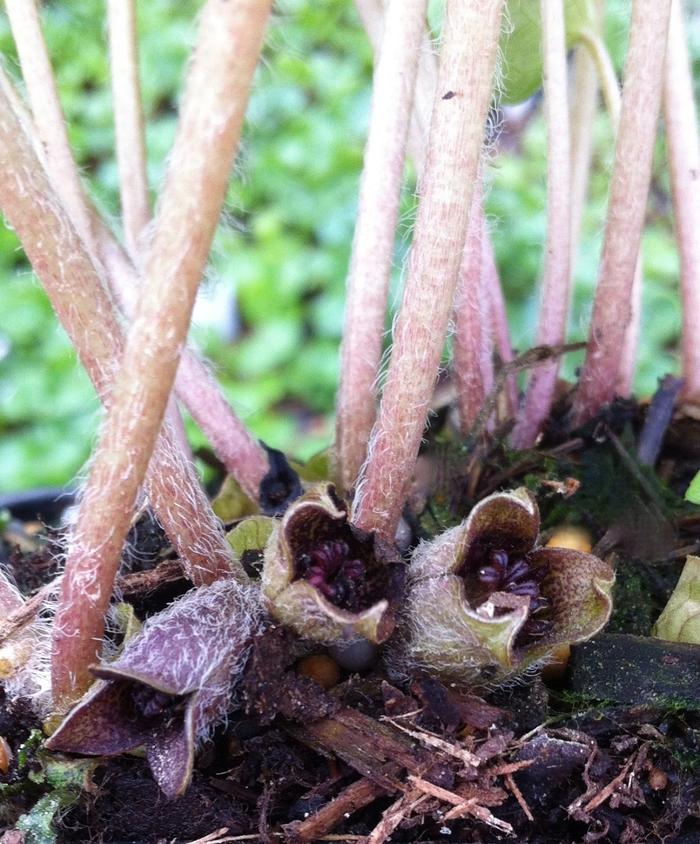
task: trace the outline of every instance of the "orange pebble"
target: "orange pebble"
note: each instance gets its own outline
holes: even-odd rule
[[[297,673],[310,678],[327,690],[337,685],[340,680],[340,670],[336,662],[330,657],[324,654],[317,654],[304,657],[300,659],[297,665]]]
[[[549,661],[542,667],[542,676],[545,681],[552,681],[560,679],[566,670],[571,653],[571,647],[567,644],[562,644],[555,648],[549,657]]]
[[[588,531],[581,527],[565,525],[555,529],[549,540],[548,540],[545,547],[561,548],[565,548],[586,553],[591,553],[592,545],[591,537]]]
[[[668,776],[664,771],[656,767],[652,767],[649,772],[648,779],[650,787],[655,791],[662,790],[668,785]]]
[[[0,736],[0,774],[6,774],[9,770],[12,754],[10,747],[4,737]]]

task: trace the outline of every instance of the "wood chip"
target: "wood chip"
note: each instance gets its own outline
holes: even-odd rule
[[[511,773],[507,773],[504,778],[507,786],[512,792],[524,813],[529,821],[533,822],[534,818],[531,811],[520,790],[514,780]]]
[[[443,752],[462,761],[465,766],[470,767],[477,767],[481,761],[479,757],[459,745],[449,742],[419,727],[414,726],[414,729],[410,729],[400,724],[393,719],[383,716],[380,720],[389,721],[394,727],[411,736],[424,745]]]
[[[423,802],[427,799],[427,795],[423,794],[416,788],[405,793],[383,812],[381,820],[367,838],[366,844],[384,844],[405,818],[409,815]]]
[[[412,785],[420,790],[445,802],[452,804],[456,808],[446,814],[444,819],[449,820],[469,814],[486,824],[510,835],[514,831],[510,824],[497,818],[485,807],[478,804],[476,797],[466,800],[461,796],[417,777],[411,775],[408,778]]]

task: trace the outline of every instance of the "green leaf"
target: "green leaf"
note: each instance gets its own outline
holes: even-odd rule
[[[658,638],[674,642],[684,642],[694,644],[700,644],[700,557],[689,555],[677,584],[654,628],[654,635]]]
[[[542,65],[540,0],[508,0],[506,7],[506,19],[509,23],[502,36],[500,45],[502,60],[501,98],[504,103],[517,103],[529,98],[541,86],[543,69]],[[568,48],[575,43],[581,29],[590,24],[592,17],[589,0],[565,0],[566,43]]]
[[[695,504],[700,505],[700,472],[698,472],[691,482],[685,494],[685,499]]]
[[[212,502],[212,507],[216,515],[226,524],[257,512],[258,508],[256,503],[249,498],[232,475],[227,475],[217,495]]]
[[[239,558],[243,558],[246,552],[262,552],[265,547],[277,520],[267,516],[253,516],[245,519],[231,531],[227,535],[227,540]]]

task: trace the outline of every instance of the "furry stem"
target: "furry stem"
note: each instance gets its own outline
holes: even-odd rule
[[[491,294],[487,286],[483,245],[484,233],[482,209],[483,183],[478,179],[473,192],[467,235],[463,252],[455,301],[454,370],[457,386],[457,397],[461,431],[466,435],[471,428],[493,383],[493,375],[491,333],[488,329],[492,310]]]
[[[37,131],[47,159],[47,171],[78,233],[82,238],[98,272],[106,271],[107,279],[121,307],[128,316],[132,315],[139,283],[138,273],[123,249],[97,212],[84,191],[68,141],[64,120],[34,0],[10,0],[8,8]],[[270,468],[265,451],[240,421],[226,401],[221,390],[196,354],[187,348],[183,354],[183,372],[179,374],[176,387],[178,395],[212,444],[226,468],[239,482],[246,493],[256,501],[259,497],[260,482]],[[173,407],[168,419],[175,431],[181,432],[179,437],[186,454],[189,449],[181,422]]]
[[[491,95],[503,0],[454,0],[446,5],[438,88],[431,123],[427,157],[421,185],[421,197],[401,308],[393,333],[394,343],[388,375],[355,506],[355,522],[361,527],[393,540],[416,459],[437,373],[456,286],[474,185],[478,174],[484,127]]]
[[[201,13],[198,40],[189,71],[177,133],[156,217],[154,239],[145,263],[144,281],[108,412],[97,447],[69,549],[54,635],[54,691],[59,700],[75,699],[89,684],[88,666],[96,658],[103,629],[103,622],[137,492],[146,470],[176,374],[180,351],[185,341],[196,293],[218,219],[272,0],[208,0]]]
[[[420,181],[424,169],[431,115],[438,81],[438,67],[430,38],[425,33],[419,59],[415,96],[408,140],[408,150]],[[505,302],[494,254],[491,233],[482,210],[483,233],[482,238],[484,264],[483,269],[490,294],[492,311],[491,318],[494,328],[494,341],[502,362],[508,362],[513,359]],[[355,0],[362,23],[376,53],[379,49],[382,28],[383,8],[381,0]],[[506,383],[506,405],[508,414],[512,414],[517,406],[518,398],[517,380],[515,376],[509,376]]]
[[[375,387],[381,360],[385,318],[409,122],[412,106],[421,41],[424,29],[426,0],[389,0],[384,21],[384,32],[374,74],[371,114],[361,182],[359,204],[348,277],[343,338],[341,350],[341,373],[337,405],[336,438],[336,473],[344,490],[353,489],[366,454],[367,443],[375,420],[376,392]]]
[[[581,46],[588,52],[597,72],[603,96],[611,123],[614,137],[617,137],[621,108],[621,97],[617,79],[612,61],[598,32],[583,30],[580,34]],[[617,379],[616,392],[624,397],[631,393],[636,365],[641,316],[641,298],[643,284],[641,250],[635,265],[635,273],[632,288],[630,320],[626,330]]]
[[[30,260],[103,403],[108,403],[114,371],[123,352],[123,333],[110,299],[81,240],[75,231],[38,158],[31,138],[27,135],[28,117],[24,111],[17,112],[14,87],[0,69],[0,140],[0,206],[19,237]],[[181,455],[168,431],[160,439],[146,479],[146,488],[156,514],[182,561],[184,570],[195,583],[207,582],[229,572],[233,561],[231,551],[190,464]]]
[[[700,148],[698,140],[698,125],[682,11],[679,0],[673,0],[664,81],[664,111],[676,232],[680,255],[680,274],[683,309],[682,372],[684,380],[684,396],[694,401],[700,401]]]
[[[570,296],[571,258],[571,164],[564,13],[563,3],[541,0],[544,97],[547,126],[547,231],[540,313],[537,335],[537,345],[561,345],[565,339]],[[512,445],[521,449],[532,447],[550,410],[555,391],[559,362],[559,358],[535,369],[530,378],[522,412],[512,435]]]
[[[514,358],[510,335],[506,306],[495,257],[493,245],[485,216],[482,215],[482,253],[484,282],[490,304],[491,320],[493,324],[493,343],[498,353],[501,363],[508,363]],[[515,412],[518,406],[518,387],[515,375],[507,377],[505,387],[505,415],[510,418]]]
[[[92,241],[92,220],[86,205],[84,192],[77,167],[69,146],[64,116],[61,108],[55,81],[42,33],[37,6],[35,0],[7,0],[6,7],[39,137],[49,163],[48,172],[52,184],[62,200],[77,231],[88,241]]]
[[[138,47],[135,0],[108,0],[108,24],[113,105],[115,120],[116,148],[120,183],[121,204],[125,241],[132,260],[137,264],[144,245],[143,238],[151,216],[148,191],[144,123],[139,76]]]
[[[630,304],[651,173],[653,146],[660,102],[664,58],[671,0],[636,0],[633,4],[629,46],[625,70],[620,120],[602,253],[587,352],[573,408],[573,424],[581,424],[593,416],[601,406],[613,398],[620,368],[620,354],[630,317]]]

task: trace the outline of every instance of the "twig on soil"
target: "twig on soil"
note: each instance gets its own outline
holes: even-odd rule
[[[422,794],[416,789],[404,793],[398,800],[385,810],[379,823],[372,831],[367,839],[366,844],[384,844],[401,823],[418,805],[426,800],[428,795]]]
[[[284,828],[287,836],[295,842],[311,842],[321,840],[322,836],[357,810],[371,803],[376,799],[386,793],[385,789],[368,779],[363,777],[346,787],[333,799],[303,821],[286,824]]]
[[[616,789],[623,781],[634,761],[634,757],[631,757],[624,766],[620,773],[594,796],[583,808],[584,812],[589,813],[605,802],[613,794]]]
[[[414,776],[410,774],[408,778],[410,783],[424,793],[435,797],[444,802],[452,804],[455,808],[445,815],[445,820],[461,817],[465,814],[470,814],[486,824],[509,834],[514,831],[510,824],[495,817],[488,809],[477,802],[478,798],[474,797],[466,800],[461,796],[455,793]]]
[[[507,786],[510,789],[529,821],[534,822],[534,817],[526,801],[511,774],[507,773],[504,778]]]
[[[410,729],[398,723],[396,723],[394,719],[383,716],[380,720],[389,722],[395,727],[413,737],[426,746],[439,750],[458,759],[467,766],[476,767],[480,764],[481,760],[469,751],[451,742],[446,741],[433,734],[414,725],[414,729]]]

